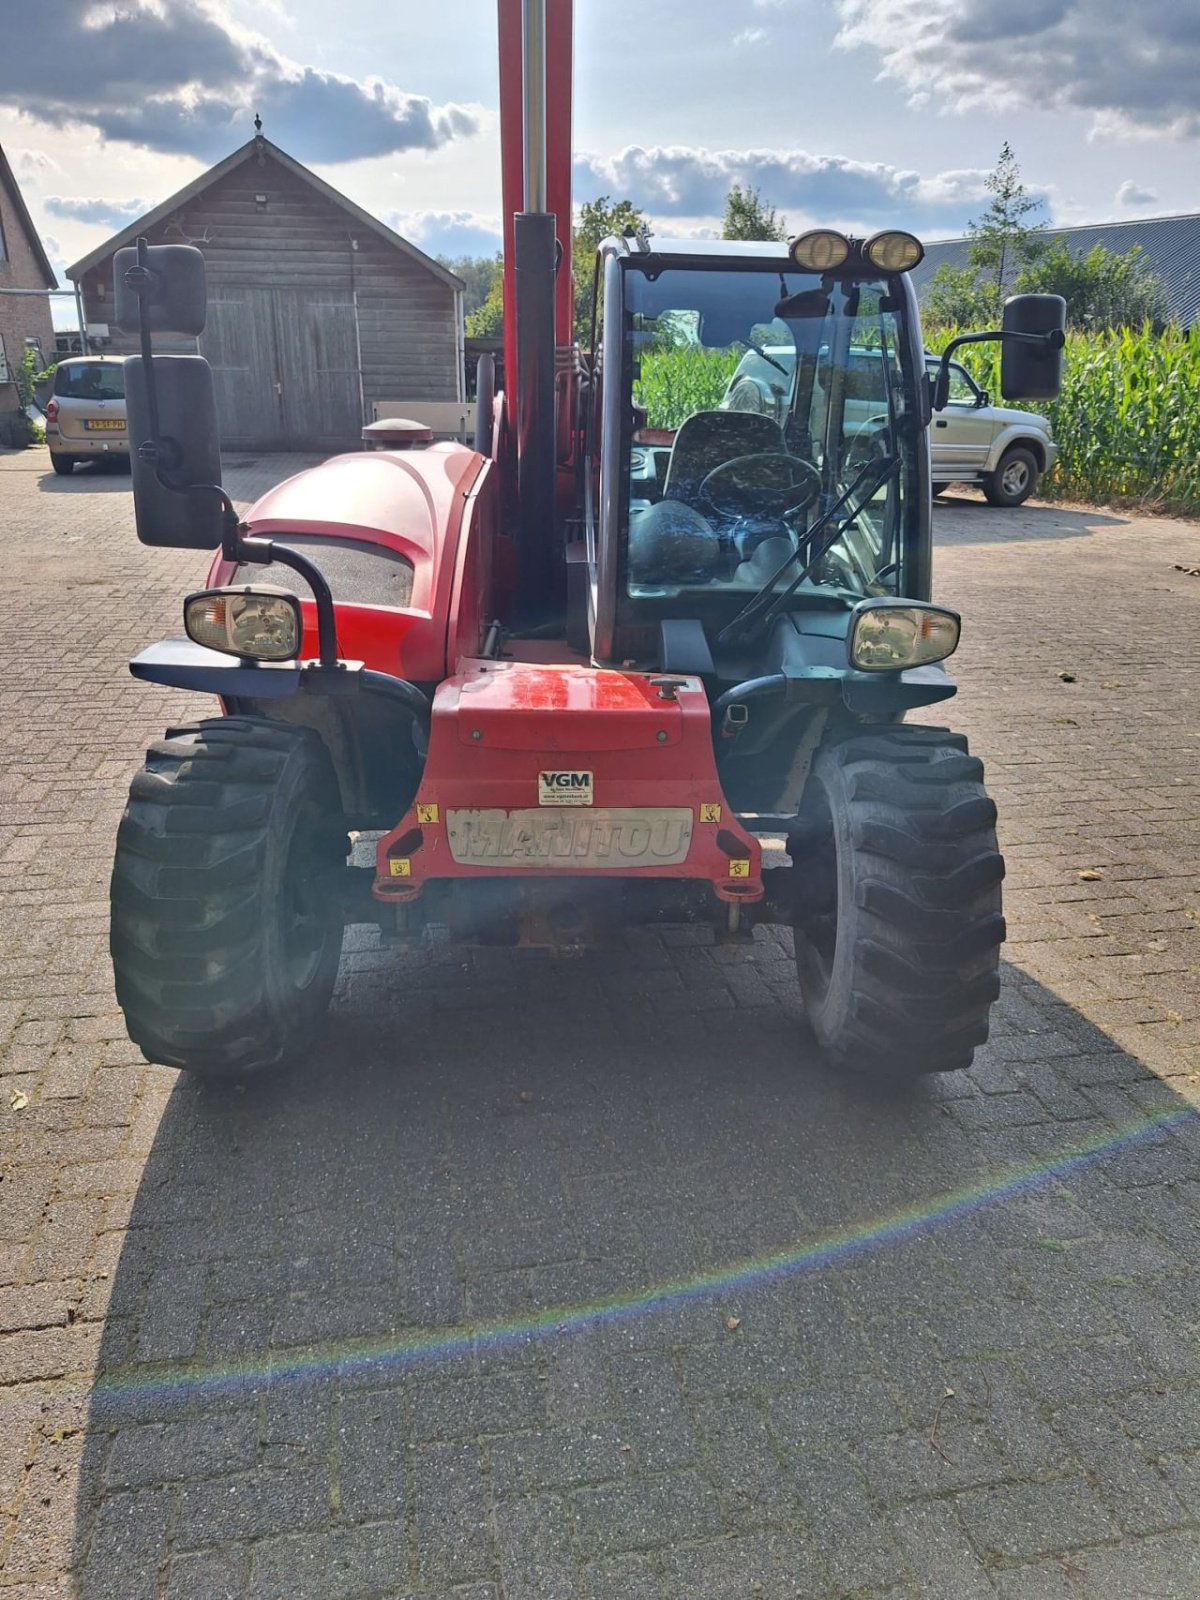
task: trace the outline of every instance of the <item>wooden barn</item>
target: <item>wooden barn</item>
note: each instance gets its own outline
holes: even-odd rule
[[[208,292],[208,325],[198,341],[156,336],[155,350],[201,353],[213,367],[223,446],[236,450],[333,450],[355,446],[377,403],[404,399],[452,402],[463,400],[462,283],[455,275],[381,223],[259,134],[220,163],[67,270],[82,291],[86,322],[95,353],[134,354],[138,340],[111,325],[113,252],[144,234],[150,243],[193,243],[205,253]]]

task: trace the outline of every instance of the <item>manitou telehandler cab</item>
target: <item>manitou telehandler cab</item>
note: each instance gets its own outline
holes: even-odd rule
[[[948,366],[929,380],[911,278],[923,247],[899,229],[864,240],[821,229],[782,245],[612,237],[598,251],[592,350],[571,345],[570,0],[499,0],[506,249],[506,393],[493,399],[483,363],[477,443],[340,455],[273,488],[240,521],[222,489],[212,379],[203,357],[151,355],[152,331],[203,332],[203,256],[192,247],[139,245],[115,257],[116,320],[142,331],[142,356],[126,362],[138,536],[146,543],[216,549],[208,587],[184,601],[184,639],[152,646],[131,663],[135,677],[219,697],[222,715],[168,731],[133,782],[112,876],[112,956],[129,1032],[149,1059],[215,1077],[286,1065],[308,1046],[333,990],[345,924],[375,921],[389,940],[414,939],[435,923],[461,941],[584,943],[621,921],[708,918],[727,937],[765,921],[791,925],[806,1016],[836,1068],[899,1078],[966,1067],[987,1032],[1004,930],[994,808],[964,737],[903,720],[956,692],[942,664],[959,642],[959,616],[931,602],[930,421],[945,396]],[[1063,301],[1023,295],[1007,302],[1001,339],[1005,398],[1054,396],[1060,385]],[[782,417],[721,406],[739,359],[789,352]],[[789,865],[763,871],[763,836],[783,837]],[[375,834],[374,866],[351,863],[351,835]]]

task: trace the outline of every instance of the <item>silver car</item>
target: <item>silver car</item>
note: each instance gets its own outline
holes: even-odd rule
[[[995,406],[960,364],[951,362],[948,405],[934,416],[931,431],[931,474],[935,495],[956,482],[979,484],[991,504],[1010,507],[1020,505],[1033,493],[1040,477],[1054,462],[1056,451],[1048,420],[1037,413]],[[782,423],[790,407],[796,360],[794,344],[767,338],[740,359],[721,403],[723,409],[761,412]],[[846,367],[849,389],[844,416],[866,434],[872,429],[885,398],[878,352],[871,350],[850,351]],[[926,364],[931,377],[937,374],[939,358],[927,355]]]
[[[100,357],[70,357],[60,362],[54,375],[51,395],[46,404],[46,437],[55,473],[69,475],[77,462],[99,457],[128,457],[129,447],[127,431],[123,360]]]

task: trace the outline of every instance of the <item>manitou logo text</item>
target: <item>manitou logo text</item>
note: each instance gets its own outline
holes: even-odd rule
[[[593,802],[593,775],[591,771],[540,771],[539,776],[539,806],[591,806]]]
[[[567,816],[536,809],[508,812],[500,810],[447,811],[447,825],[452,858],[461,865],[558,868],[569,870],[652,868],[678,864],[687,859],[694,819],[691,807],[662,808],[593,808],[585,815]]]

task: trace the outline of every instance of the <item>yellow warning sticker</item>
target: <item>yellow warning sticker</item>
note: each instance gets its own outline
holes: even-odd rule
[[[393,858],[389,860],[389,875],[394,878],[411,876],[411,858]]]
[[[748,859],[731,859],[729,863],[729,876],[734,878],[749,877],[750,863]]]
[[[701,823],[720,823],[722,814],[722,808],[720,804],[702,803],[699,809]]]
[[[439,820],[439,808],[437,804],[418,804],[416,808],[418,824],[437,824]]]

